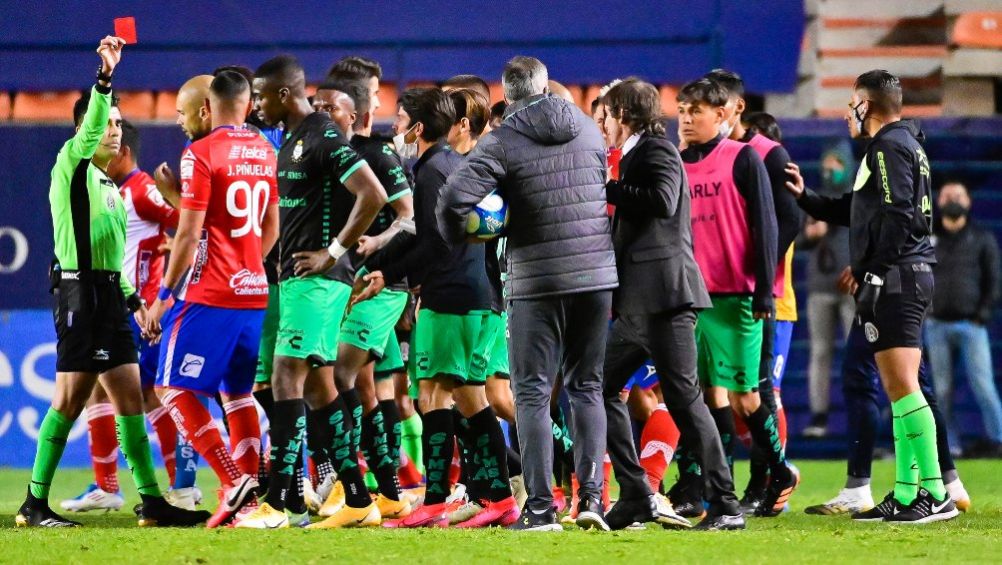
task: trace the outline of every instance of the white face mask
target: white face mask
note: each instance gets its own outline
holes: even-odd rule
[[[728,138],[734,128],[734,124],[732,124],[728,121],[724,120],[718,128],[718,133],[724,138]]]
[[[417,139],[412,143],[408,143],[405,141],[407,133],[408,133],[416,126],[413,126],[404,132],[398,134],[393,137],[393,143],[395,148],[402,160],[406,160],[416,158],[418,153],[418,148]]]

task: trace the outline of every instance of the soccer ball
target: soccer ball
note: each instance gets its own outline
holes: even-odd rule
[[[486,241],[500,236],[508,223],[508,205],[501,196],[494,192],[486,197],[468,214],[467,219],[466,234],[472,238]]]

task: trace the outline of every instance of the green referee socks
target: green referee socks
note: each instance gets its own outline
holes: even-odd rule
[[[423,429],[423,422],[421,416],[416,413],[400,422],[401,430],[401,445],[408,457],[415,465],[421,473],[425,473],[423,454],[423,445],[422,441]]]
[[[147,433],[144,414],[129,416],[115,416],[119,443],[131,472],[133,479],[138,491],[141,495],[154,496],[162,496],[156,479],[152,454]]]
[[[899,416],[893,415],[893,432],[896,470],[895,474],[894,495],[895,499],[903,505],[910,505],[917,495],[919,474],[913,451],[906,434],[902,420]]]
[[[40,427],[35,460],[33,466],[31,480],[29,487],[32,496],[41,499],[47,499],[53,477],[66,445],[67,438],[74,423],[54,409],[49,407]]]
[[[945,498],[946,492],[942,479],[936,440],[936,426],[932,413],[924,396],[921,391],[916,391],[892,403],[892,414],[901,420],[906,437],[918,467],[919,484],[939,500]]]

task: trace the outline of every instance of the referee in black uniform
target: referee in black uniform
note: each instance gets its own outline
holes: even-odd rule
[[[915,122],[901,119],[902,91],[898,78],[884,70],[872,70],[857,77],[846,117],[852,138],[871,138],[851,192],[839,197],[824,197],[804,188],[796,164],[789,167],[796,180],[787,184],[801,207],[816,219],[850,226],[851,269],[856,283],[857,319],[852,331],[861,331],[873,349],[881,380],[893,406],[896,464],[895,490],[873,509],[852,516],[857,520],[923,523],[951,519],[959,513],[945,490],[939,467],[934,419],[919,386],[918,372],[921,359],[922,325],[931,304],[934,284],[931,266],[936,260],[930,238],[932,227],[931,177],[929,161],[920,143],[925,139]]]

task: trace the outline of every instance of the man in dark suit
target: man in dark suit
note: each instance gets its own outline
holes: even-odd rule
[[[718,432],[703,398],[697,376],[697,353],[694,329],[698,310],[712,306],[693,253],[689,189],[678,151],[665,137],[657,88],[638,80],[627,80],[613,88],[605,97],[607,131],[619,131],[616,143],[623,151],[619,178],[607,182],[608,202],[616,206],[613,224],[613,235],[620,285],[613,295],[614,318],[607,345],[604,369],[604,396],[608,422],[608,450],[622,491],[619,501],[607,516],[610,527],[626,527],[634,522],[655,521],[666,523],[666,509],[656,503],[636,455],[628,411],[619,394],[628,380],[648,357],[653,358],[667,408],[706,475],[706,499],[711,503],[707,516],[697,527],[703,529],[742,529],[744,524]]]

